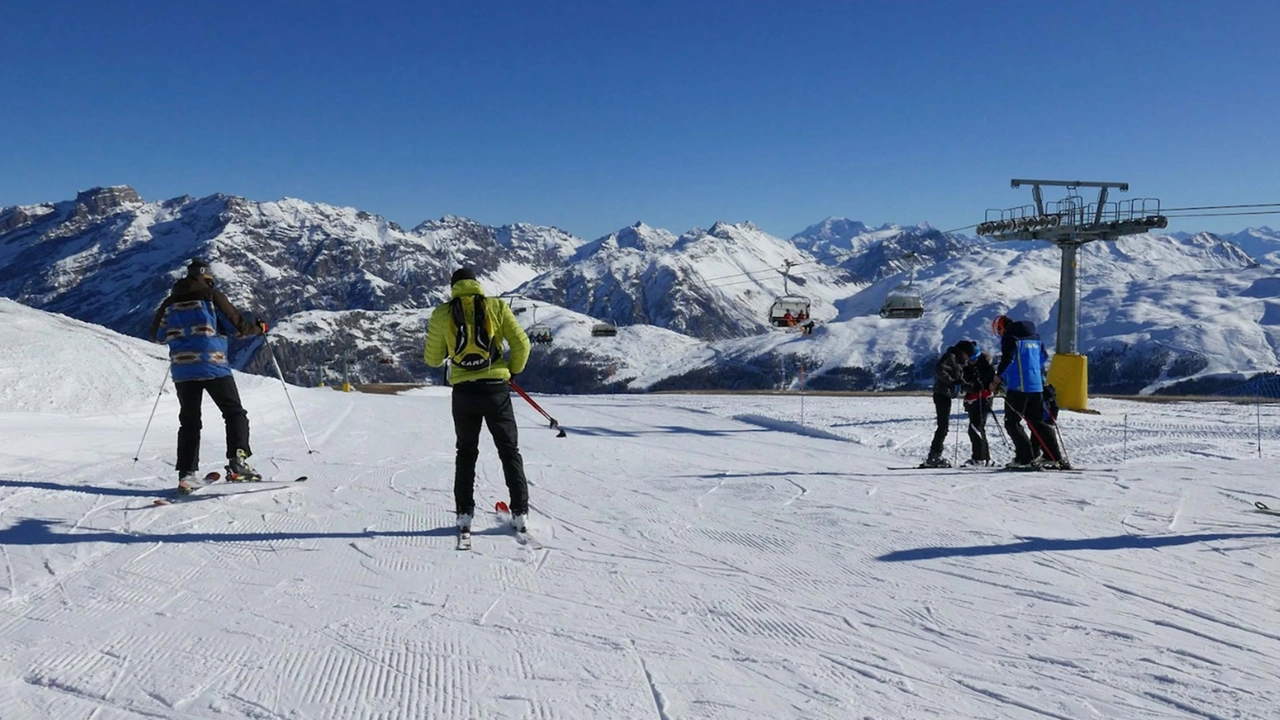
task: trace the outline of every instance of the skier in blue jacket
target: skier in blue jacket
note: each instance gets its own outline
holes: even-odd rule
[[[226,427],[227,480],[232,481],[259,481],[262,476],[246,462],[251,454],[247,413],[242,405],[229,361],[227,335],[243,336],[265,334],[267,324],[248,321],[215,286],[212,270],[208,262],[197,258],[187,267],[187,276],[176,282],[154,316],[150,336],[154,341],[168,343],[172,376],[180,406],[176,469],[179,474],[178,493],[189,492],[197,481],[201,430],[201,408],[203,393],[207,392],[222,413]]]
[[[995,385],[1005,387],[1005,427],[1014,444],[1015,457],[1007,466],[1011,468],[1030,469],[1037,467],[1056,469],[1070,469],[1070,464],[1062,454],[1054,429],[1045,419],[1043,392],[1049,357],[1033,323],[1029,321],[1014,321],[1002,314],[991,323],[994,333],[1001,338],[1001,358],[996,370]],[[1035,465],[1036,453],[1030,438],[1022,427],[1023,420],[1027,423],[1038,445],[1043,451],[1043,460]]]

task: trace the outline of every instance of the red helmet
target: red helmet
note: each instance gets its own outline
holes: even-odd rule
[[[1006,315],[1001,315],[992,320],[991,327],[993,333],[998,336],[1002,336],[1009,325],[1013,321]]]

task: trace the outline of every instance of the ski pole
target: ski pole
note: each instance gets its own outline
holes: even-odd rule
[[[990,447],[989,438],[986,429],[986,419],[985,406],[980,404],[979,407],[979,414],[981,418],[981,427],[976,427],[970,414],[969,416],[968,429],[972,434],[977,436],[980,440],[987,456],[987,462],[990,462]],[[978,402],[982,402],[981,398]]]
[[[1060,452],[1062,459],[1068,461],[1069,455],[1056,417],[1053,417],[1052,426],[1058,441]]]
[[[304,444],[308,447],[308,454],[315,453],[311,447],[300,419],[287,388],[287,384],[284,379],[280,365],[276,357],[269,341],[264,333],[263,337],[264,345],[268,349],[272,362],[276,369],[276,373],[282,384],[289,404],[304,440]]]
[[[1036,430],[1035,425],[1025,415],[1021,415],[1031,433],[1039,443],[1044,455],[1051,461],[1058,462],[1063,458],[1053,457],[1054,453],[1050,451],[1044,438],[1042,437],[1040,432]],[[1061,445],[1059,449],[1061,455]],[[1043,406],[1040,411],[1043,412]]]
[[[977,400],[978,406],[978,412],[981,425],[978,434],[982,443],[986,462],[990,463],[990,443],[986,428],[986,420],[987,420],[985,399],[980,394]]]
[[[1038,442],[1043,455],[1052,461],[1057,462],[1061,459],[1053,456],[1053,453],[1049,451],[1047,444],[1041,435],[1025,414],[1015,409],[1011,410],[1018,419],[1018,423],[1025,423],[1035,441]],[[1011,408],[1006,397],[1006,413],[1010,412]]]
[[[949,418],[950,427],[953,449],[953,459],[952,463],[953,467],[958,465],[959,443],[958,439],[959,429],[959,425],[958,418]],[[951,416],[950,409],[947,413]],[[954,422],[951,420],[957,420]]]
[[[1122,448],[1122,463],[1127,463],[1127,446],[1128,424],[1128,415],[1127,412],[1124,416],[1123,443]]]
[[[566,437],[565,431],[560,427],[558,422],[537,404],[514,380],[510,380],[509,383],[513,389],[537,411],[550,421],[550,427],[559,431],[556,437]]]
[[[141,450],[158,405],[159,400],[163,393],[164,388],[168,381],[172,366],[167,364],[166,368],[166,372],[157,395],[150,415],[147,422],[137,451],[133,459],[135,463],[139,460]]]
[[[994,399],[994,395],[990,400],[990,404],[983,407],[983,429],[984,437],[986,434],[985,428],[988,417],[994,418],[995,414]],[[997,424],[997,434],[1000,438],[1006,450],[1012,451],[1009,440],[1001,429],[999,421]],[[988,442],[988,450],[991,449]]]
[[[997,434],[1002,441],[1002,445],[1007,449],[1005,450],[1012,452],[1012,446],[1006,432],[1003,428],[1002,421],[997,421]],[[994,420],[995,413],[994,406],[991,413],[991,416]]]

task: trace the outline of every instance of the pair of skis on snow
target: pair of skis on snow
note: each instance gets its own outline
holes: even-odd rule
[[[886,468],[892,471],[921,470],[921,471],[950,470],[965,473],[983,473],[1006,472],[1034,473],[1038,472],[1057,473],[1078,473],[1103,470],[1103,468],[1085,468],[1075,467],[1068,469],[1034,467],[1012,467],[990,465],[984,466],[938,466],[921,465],[917,466],[903,466]]]
[[[155,500],[153,506],[165,506],[179,503],[194,499],[199,499],[201,491],[221,481],[222,477],[221,473],[211,471],[198,481],[180,485],[180,489],[167,496]],[[291,480],[278,480],[256,481],[249,483],[243,483],[252,487],[236,493],[223,493],[226,494],[242,494],[283,489],[295,483],[307,481],[307,476],[303,475]]]
[[[515,534],[517,541],[522,545],[529,545],[540,548],[541,546],[536,543],[528,533],[527,528],[518,528],[512,525],[512,515],[508,506],[505,502],[497,501],[494,507],[494,511],[502,525],[511,529]],[[470,550],[472,546],[472,534],[469,528],[460,528],[458,533],[457,544],[457,550]]]

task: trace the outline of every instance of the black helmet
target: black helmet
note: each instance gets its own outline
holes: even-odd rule
[[[187,268],[187,275],[189,278],[204,277],[212,279],[213,275],[212,268],[208,262],[198,258],[191,261]]]

